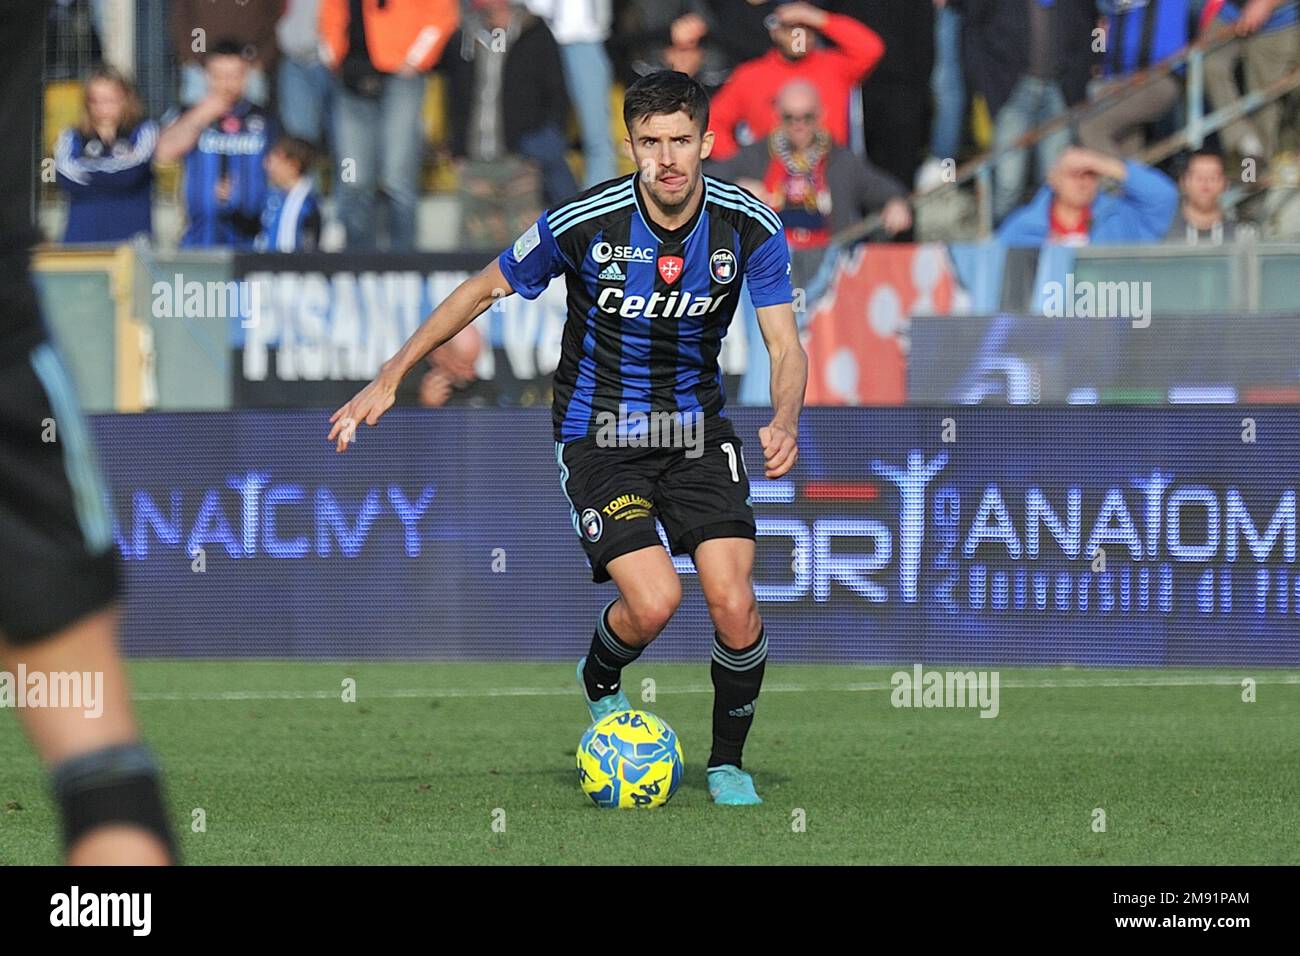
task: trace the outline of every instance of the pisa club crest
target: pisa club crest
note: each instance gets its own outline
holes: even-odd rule
[[[714,280],[722,284],[729,284],[734,278],[737,272],[735,255],[729,250],[721,249],[714,252],[710,260],[710,271]]]
[[[593,509],[586,509],[581,516],[581,523],[583,532],[587,540],[594,543],[600,539],[603,530],[601,517],[598,512]]]
[[[666,284],[671,285],[679,278],[683,270],[684,261],[681,256],[660,256],[657,261],[658,272]]]

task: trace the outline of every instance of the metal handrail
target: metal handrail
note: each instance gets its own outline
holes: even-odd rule
[[[1188,63],[1187,102],[1187,123],[1183,130],[1149,147],[1140,154],[1144,162],[1157,162],[1187,147],[1199,148],[1208,134],[1286,94],[1300,85],[1300,68],[1265,88],[1247,94],[1231,106],[1205,116],[1203,109],[1203,64],[1205,56],[1239,39],[1232,24],[1195,39],[1164,59],[1113,84],[1100,97],[1082,102],[1026,132],[1014,142],[1000,149],[989,150],[961,164],[952,179],[923,191],[915,191],[908,197],[913,206],[950,193],[972,180],[979,180],[979,214],[981,235],[986,237],[992,234],[991,174],[996,163],[1006,155],[1029,148],[1064,126],[1070,126],[1108,108],[1120,99],[1170,74],[1180,65]],[[831,237],[831,245],[848,245],[869,235],[880,227],[880,214],[874,214],[859,222],[850,225]],[[1297,0],[1277,6],[1276,11],[1297,7]]]

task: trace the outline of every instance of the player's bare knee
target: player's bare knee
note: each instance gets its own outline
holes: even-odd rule
[[[753,591],[748,588],[738,587],[708,597],[707,602],[712,620],[724,645],[737,649],[749,646],[757,637],[761,624]]]
[[[665,628],[675,612],[680,602],[680,595],[666,594],[661,594],[639,608],[638,623],[644,633],[648,636],[656,636]]]
[[[629,602],[628,609],[634,626],[643,640],[649,641],[659,634],[667,624],[679,606],[681,595],[680,584],[674,579],[673,583],[656,589],[650,593],[638,596],[634,601]]]

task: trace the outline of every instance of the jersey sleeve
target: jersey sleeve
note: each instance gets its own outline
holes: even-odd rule
[[[500,269],[514,291],[527,299],[534,299],[544,291],[552,279],[564,271],[566,263],[547,222],[547,216],[543,215],[519,237],[511,247],[503,251],[498,258]]]
[[[791,260],[784,230],[777,230],[750,254],[746,264],[745,275],[751,301],[755,308],[790,303],[794,300],[791,282]]]

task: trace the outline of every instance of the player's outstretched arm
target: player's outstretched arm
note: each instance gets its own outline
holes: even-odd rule
[[[501,271],[498,261],[494,259],[486,268],[462,283],[434,310],[394,356],[384,363],[378,375],[346,404],[333,413],[328,440],[336,442],[336,450],[343,453],[354,438],[356,427],[362,423],[372,427],[393,404],[397,387],[408,372],[429,353],[451,339],[499,299],[514,292]]]
[[[797,460],[797,439],[799,418],[803,405],[807,376],[807,358],[800,341],[792,305],[785,303],[756,308],[760,329],[770,356],[771,374],[770,389],[774,415],[769,424],[758,431],[765,458],[765,474],[768,479],[776,479],[788,473]]]

